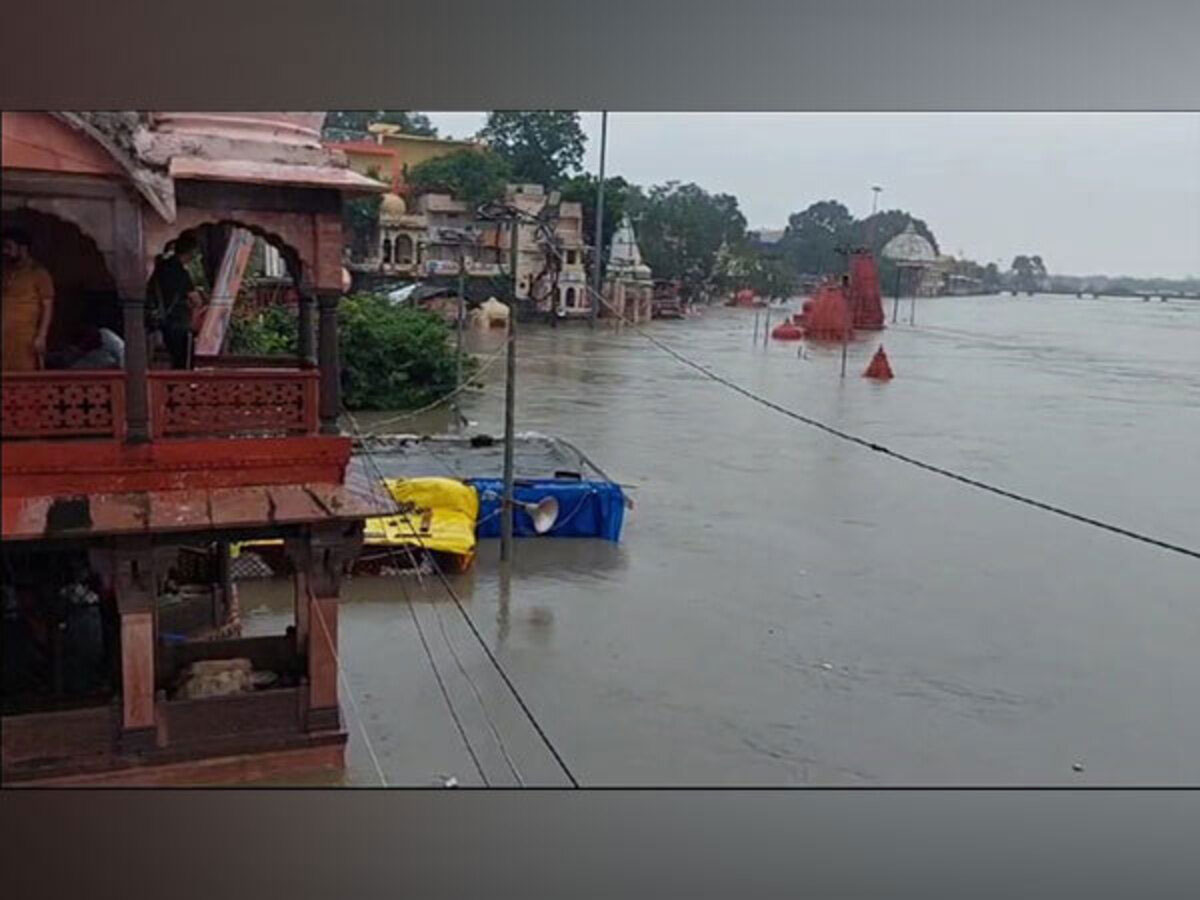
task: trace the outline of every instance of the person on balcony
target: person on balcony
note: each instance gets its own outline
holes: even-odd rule
[[[202,306],[203,300],[192,279],[187,267],[199,250],[198,242],[191,234],[184,234],[174,242],[173,252],[158,256],[148,287],[147,318],[148,330],[160,332],[174,369],[186,369],[190,367],[195,312]]]
[[[54,308],[54,287],[52,277],[31,255],[32,242],[28,233],[18,228],[3,231],[3,285],[2,289],[3,369],[13,371],[33,371],[43,367],[47,338]]]

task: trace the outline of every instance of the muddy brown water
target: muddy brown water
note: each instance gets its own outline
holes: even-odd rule
[[[1200,562],[1022,506],[912,468],[784,418],[683,367],[631,331],[574,326],[521,329],[517,427],[565,436],[630,489],[636,504],[620,542],[521,540],[511,578],[501,579],[495,542],[485,542],[473,571],[452,580],[468,614],[579,781],[585,785],[855,785],[1200,784]],[[840,348],[752,345],[753,311],[712,308],[695,320],[654,322],[648,329],[674,347],[775,402],[938,465],[1175,543],[1200,548],[1200,303],[1004,296],[919,300],[915,326],[900,323],[849,347],[848,378],[838,378]],[[522,783],[561,784],[566,780],[435,578],[354,578],[342,611],[343,709],[351,736],[346,784],[428,785],[448,776],[467,786]],[[249,633],[282,631],[290,615],[290,588],[280,583],[247,583],[242,603]],[[474,431],[501,432],[504,367],[497,364],[463,405]],[[858,377],[882,342],[897,376],[884,385]],[[437,413],[390,427],[433,433],[450,427],[448,415]],[[500,345],[498,334],[472,335],[472,349],[484,356]]]

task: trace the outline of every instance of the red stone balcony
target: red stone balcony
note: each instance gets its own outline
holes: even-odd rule
[[[129,373],[121,370],[5,372],[2,379],[3,480],[6,497],[71,491],[88,494],[109,491],[182,489],[294,483],[299,481],[342,482],[350,443],[323,419],[319,368],[293,360],[220,359],[190,371],[154,370],[146,373],[143,430],[149,439],[129,440],[134,431]]]
[[[155,439],[181,437],[317,435],[319,429],[317,369],[243,369],[223,367],[209,370],[181,371],[154,371],[148,374],[150,432]],[[125,434],[125,373],[121,371],[72,371],[56,372],[3,373],[3,406],[2,431],[4,440],[55,440],[81,438],[121,440]]]

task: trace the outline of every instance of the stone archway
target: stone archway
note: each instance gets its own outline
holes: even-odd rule
[[[70,364],[68,357],[72,351],[93,341],[98,328],[106,328],[121,336],[123,332],[122,310],[117,287],[109,262],[93,237],[72,221],[27,206],[4,210],[1,221],[4,228],[18,228],[28,232],[32,240],[32,255],[49,273],[54,283],[55,297],[54,311],[47,342],[47,368],[55,368]]]

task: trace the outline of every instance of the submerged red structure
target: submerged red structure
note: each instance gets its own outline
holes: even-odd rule
[[[853,252],[850,257],[848,298],[853,315],[853,324],[855,328],[863,330],[880,330],[884,328],[884,315],[877,268],[872,253],[865,248]]]
[[[826,283],[818,287],[811,298],[805,304],[804,311],[801,315],[805,337],[811,340],[839,342],[853,337],[853,321],[847,297],[842,288],[834,284]]]
[[[822,283],[804,303],[801,312],[794,317],[794,322],[803,328],[804,336],[811,340],[839,342],[853,338],[855,329],[866,330],[880,330],[885,327],[878,273],[873,256],[869,250],[863,248],[850,252],[849,271],[840,284],[829,281]]]
[[[879,380],[889,380],[893,378],[894,374],[891,368],[890,363],[882,345],[877,350],[864,373],[864,377]]]

